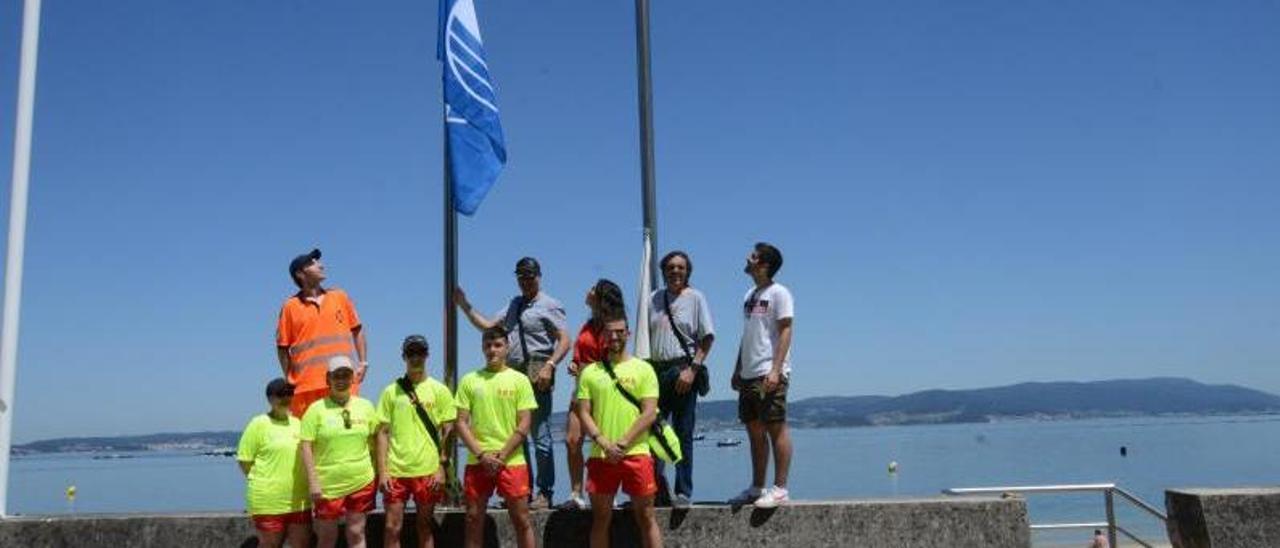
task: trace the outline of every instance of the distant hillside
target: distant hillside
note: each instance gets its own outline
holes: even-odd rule
[[[1011,419],[1068,419],[1130,416],[1251,414],[1280,413],[1280,396],[1233,385],[1208,385],[1181,378],[1153,378],[1149,379],[1075,382],[1025,383],[1001,387],[969,390],[929,390],[898,396],[833,396],[812,398],[789,402],[788,413],[792,426],[808,428],[984,422]],[[39,441],[13,447],[13,454],[67,452],[114,452],[160,450],[183,450],[202,451],[234,447],[238,441],[238,431],[154,434],[143,436],[67,438]],[[698,408],[699,429],[706,430],[737,427],[737,402],[733,400],[700,401]],[[556,431],[563,429],[564,413],[559,411],[551,417]]]

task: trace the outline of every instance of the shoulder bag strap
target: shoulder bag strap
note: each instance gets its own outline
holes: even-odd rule
[[[524,309],[530,303],[521,295],[518,302],[515,318],[523,356],[523,365],[527,373],[529,367],[531,358],[527,346],[523,325],[522,316]]]
[[[419,399],[413,386],[407,375],[396,379],[397,385],[406,393],[413,405],[419,418],[424,425],[431,439],[436,446],[438,451],[443,450],[436,427],[426,410]]]
[[[693,356],[690,352],[684,336],[679,329],[674,320],[674,317],[671,311],[669,293],[666,289],[662,289],[664,309],[670,325],[677,339],[681,349],[692,366],[695,360]]]
[[[643,408],[637,398],[628,391],[619,383],[610,363],[607,358],[601,361],[601,365],[612,380],[615,387],[622,396],[639,410],[643,413]],[[652,437],[657,440],[664,450],[669,455],[674,455],[675,451],[668,443],[663,433],[665,422],[659,415],[650,426],[649,430]]]

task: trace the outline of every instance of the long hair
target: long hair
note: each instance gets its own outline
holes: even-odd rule
[[[607,318],[619,316],[626,317],[626,310],[621,288],[615,283],[610,280],[601,278],[596,283],[592,290],[596,301],[597,314],[593,314],[593,319],[600,320]]]

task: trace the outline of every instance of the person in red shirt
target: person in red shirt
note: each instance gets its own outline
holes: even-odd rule
[[[577,374],[589,364],[600,361],[607,355],[607,346],[603,332],[603,318],[609,310],[624,311],[622,291],[613,281],[601,279],[587,291],[586,302],[592,315],[582,326],[574,342],[572,360],[568,367],[569,374],[576,378],[573,394],[577,393]],[[560,507],[574,509],[586,509],[588,504],[583,495],[583,472],[585,464],[583,458],[583,439],[576,398],[571,398],[570,411],[566,417],[566,430],[565,439],[571,487],[570,498]]]
[[[300,418],[310,404],[325,397],[328,390],[326,378],[329,359],[343,354],[358,363],[352,393],[356,395],[367,370],[367,344],[359,317],[351,300],[343,290],[320,286],[326,279],[325,266],[320,262],[321,252],[317,248],[308,253],[297,256],[289,264],[289,275],[300,290],[284,302],[279,313],[276,335],[278,360],[284,377],[297,388],[289,411]]]

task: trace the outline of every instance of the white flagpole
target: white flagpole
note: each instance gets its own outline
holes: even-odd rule
[[[652,290],[651,282],[652,278],[651,266],[652,262],[652,242],[648,230],[644,231],[642,257],[638,287],[638,295],[636,301],[636,324],[634,329],[633,354],[643,359],[648,359],[652,356],[650,345],[648,297]]]
[[[41,0],[25,0],[16,117],[9,226],[2,325],[0,329],[0,518],[8,515],[7,502],[15,377],[27,209],[37,56]]]

